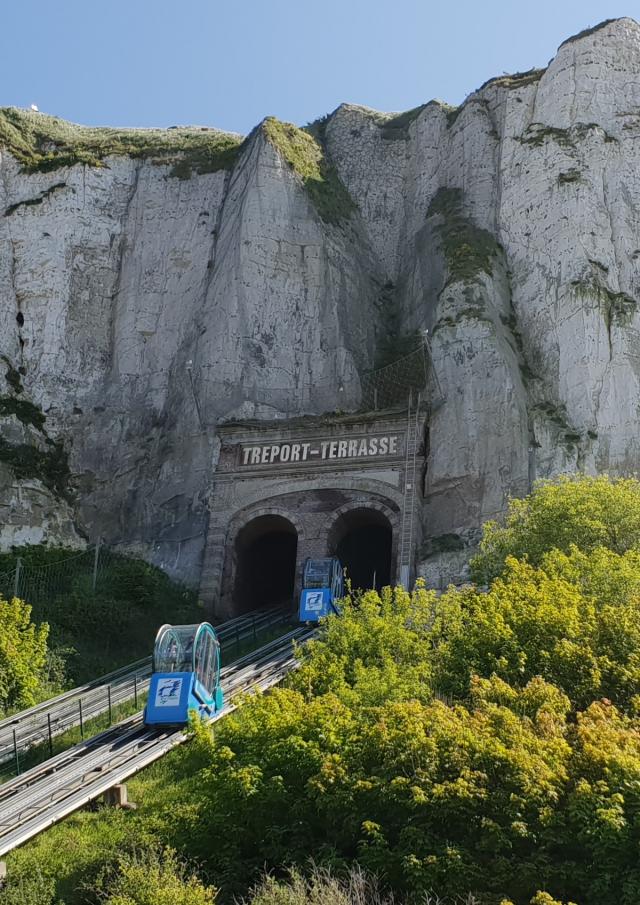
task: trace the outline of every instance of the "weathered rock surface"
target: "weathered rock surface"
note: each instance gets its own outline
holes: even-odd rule
[[[187,175],[157,156],[105,155],[104,165],[27,166],[15,149],[0,150],[0,368],[8,377],[0,398],[30,400],[45,416],[46,440],[32,424],[26,439],[7,417],[0,424],[0,544],[35,536],[57,540],[102,537],[150,557],[173,573],[197,584],[206,522],[206,502],[217,459],[215,421],[228,415],[270,417],[335,409],[357,397],[358,374],[374,366],[388,304],[401,313],[403,330],[429,327],[435,368],[446,401],[434,410],[429,429],[424,516],[427,539],[421,571],[436,583],[456,576],[481,522],[504,511],[507,497],[527,493],[533,479],[572,469],[632,473],[640,468],[638,426],[640,395],[640,25],[620,18],[567,41],[546,70],[491,80],[456,110],[435,101],[399,117],[345,104],[319,125],[324,183],[297,164],[296,153],[263,126],[249,136],[230,165]],[[26,474],[12,466],[9,447],[27,443],[43,447]],[[62,443],[70,470],[39,473]],[[352,198],[352,208],[332,186],[331,163]]]

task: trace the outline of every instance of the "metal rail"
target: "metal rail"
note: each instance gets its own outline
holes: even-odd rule
[[[53,739],[72,728],[80,726],[82,732],[87,721],[107,713],[111,714],[116,707],[133,699],[136,705],[139,697],[147,692],[151,673],[151,657],[145,657],[95,680],[70,690],[49,700],[0,721],[0,765],[4,764],[20,772],[20,756],[33,746],[48,744],[51,755]],[[252,638],[257,639],[259,633],[285,619],[285,612],[278,607],[266,610],[256,610],[228,621],[216,628],[223,650]]]
[[[70,749],[0,786],[0,856],[12,850],[159,758],[188,738],[184,729],[149,729],[142,724],[141,712],[97,736]],[[224,709],[211,720],[216,721],[235,709],[240,694],[252,690],[269,688],[281,681],[287,673],[298,666],[292,642],[302,643],[312,637],[314,629],[298,628],[240,659],[224,669],[222,675],[227,700]]]

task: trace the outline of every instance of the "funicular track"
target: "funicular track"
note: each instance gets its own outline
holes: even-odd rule
[[[67,750],[0,786],[0,856],[12,850],[150,764],[187,739],[189,735],[182,729],[150,729],[144,726],[141,712],[98,735]],[[302,643],[314,635],[314,629],[297,628],[245,656],[222,670],[222,681],[227,701],[223,710],[214,717],[213,722],[234,710],[242,693],[253,690],[269,688],[281,681],[298,664],[292,642]]]
[[[45,744],[68,730],[103,714],[110,713],[117,706],[131,700],[137,701],[139,696],[147,692],[151,673],[151,656],[141,659],[86,684],[75,688],[26,710],[0,721],[0,766],[15,761],[17,756],[35,745]],[[253,611],[221,624],[216,629],[223,650],[251,639],[257,640],[258,633],[284,621],[287,615],[280,607]]]

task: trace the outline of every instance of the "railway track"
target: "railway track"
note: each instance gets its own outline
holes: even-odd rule
[[[187,739],[184,729],[151,729],[144,726],[140,712],[94,737],[63,752],[0,786],[0,857],[12,850],[150,764]],[[269,688],[281,681],[288,672],[298,666],[292,642],[302,643],[314,634],[314,629],[297,628],[241,658],[222,670],[222,681],[227,701],[223,710],[214,717],[213,722],[236,709],[239,694],[252,690]]]
[[[105,713],[110,713],[119,705],[131,700],[137,701],[148,689],[151,672],[151,657],[146,657],[86,684],[75,688],[33,707],[0,721],[0,766],[19,767],[20,755],[35,745],[47,744],[51,747],[54,738],[69,730]],[[223,650],[253,638],[257,639],[258,633],[284,620],[284,612],[279,607],[266,610],[257,610],[235,618],[220,625],[216,629]]]

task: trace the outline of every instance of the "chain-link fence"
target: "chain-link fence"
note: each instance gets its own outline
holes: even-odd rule
[[[5,599],[18,597],[33,605],[45,605],[81,585],[84,591],[95,593],[109,589],[113,582],[113,569],[126,561],[126,557],[99,543],[77,552],[48,551],[44,547],[27,548],[24,554],[3,554],[2,559],[11,563],[11,567],[0,572],[0,593]],[[49,555],[53,558],[49,562],[45,562]]]

